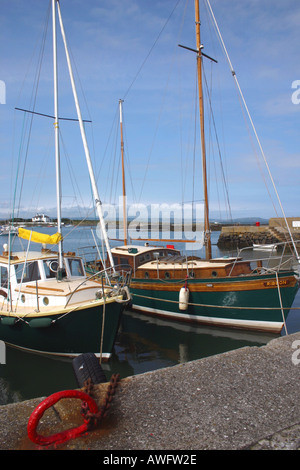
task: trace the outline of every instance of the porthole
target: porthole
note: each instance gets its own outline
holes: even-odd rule
[[[49,303],[49,301],[48,297],[43,297],[43,303],[46,307]]]
[[[24,303],[25,303],[25,296],[26,295],[22,294],[20,300],[21,298],[21,302]]]
[[[170,273],[169,272],[165,272],[165,279],[170,279]]]
[[[213,277],[217,277],[218,274],[217,271],[212,271],[211,274]]]
[[[149,272],[145,272],[144,275],[145,279],[149,279]]]

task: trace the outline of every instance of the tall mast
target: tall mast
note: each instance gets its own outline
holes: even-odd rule
[[[59,134],[58,104],[58,85],[57,62],[57,45],[56,22],[56,0],[52,0],[52,10],[53,32],[53,62],[54,84],[54,113],[55,121],[54,119],[55,142],[55,151],[56,173],[56,187],[57,209],[57,229],[58,233],[61,233],[61,186],[60,163]],[[59,261],[58,277],[61,277],[63,267],[62,246],[62,241],[59,241],[58,246],[58,263]]]
[[[201,51],[203,47],[200,40],[200,21],[199,0],[195,0],[195,12],[196,34],[197,63],[198,84],[199,102],[200,121],[201,133],[202,162],[203,182],[204,197],[205,211],[204,218],[205,226],[206,248],[206,260],[211,259],[212,254],[211,251],[211,239],[210,235],[209,214],[207,180],[206,157],[205,141],[204,122],[203,88],[202,81],[202,53]]]
[[[62,37],[63,39],[68,66],[72,89],[79,123],[85,154],[90,178],[93,194],[95,204],[101,228],[102,233],[107,251],[111,267],[114,269],[114,263],[105,226],[105,224],[102,209],[102,204],[99,195],[94,174],[89,151],[82,117],[77,94],[71,63],[69,54],[67,44],[65,33],[60,10],[59,0],[55,0],[57,1],[59,19]]]
[[[125,178],[125,174],[124,155],[124,151],[123,130],[123,125],[122,110],[122,106],[123,100],[119,100],[120,122],[120,127],[121,147],[122,169],[122,179],[123,201],[123,220],[124,240],[124,244],[127,245],[127,225],[126,206],[126,197]]]

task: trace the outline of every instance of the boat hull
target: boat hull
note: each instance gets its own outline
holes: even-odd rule
[[[156,279],[141,280],[136,278],[132,280],[130,289],[133,299],[132,308],[149,314],[181,321],[192,322],[214,325],[218,326],[279,333],[283,326],[298,290],[299,286],[294,273],[280,273],[278,279],[280,290],[280,298],[279,294],[278,285],[275,275],[265,275],[229,278],[211,279],[189,279],[186,285],[189,290],[189,297],[187,310],[179,310],[179,293],[186,281],[168,281]],[[284,312],[284,320],[281,306],[281,301]]]
[[[103,303],[97,302],[91,302],[84,307],[76,308],[71,308],[50,314],[39,314],[27,316],[25,320],[21,320],[12,314],[8,315],[7,312],[1,312],[0,331],[0,339],[7,344],[17,348],[40,354],[69,357],[73,357],[86,352],[92,352],[106,360],[110,358],[118,330],[123,309],[123,305],[115,301],[105,302],[105,310],[103,316]],[[103,317],[104,319],[104,330],[103,327]]]

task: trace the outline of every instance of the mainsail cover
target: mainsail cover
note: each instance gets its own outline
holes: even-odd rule
[[[56,244],[60,241],[62,240],[62,235],[58,232],[52,235],[41,233],[30,230],[19,228],[18,231],[18,236],[23,239],[30,240],[37,243],[48,244]]]

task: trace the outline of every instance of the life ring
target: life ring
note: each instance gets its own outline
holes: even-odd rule
[[[84,420],[84,423],[76,428],[69,429],[59,433],[46,437],[38,434],[36,429],[41,418],[46,410],[52,406],[58,401],[63,398],[78,398],[87,403],[89,410],[93,413],[98,413],[98,407],[95,401],[86,393],[76,390],[67,390],[55,393],[41,402],[30,416],[27,427],[28,437],[35,443],[39,445],[46,446],[53,444],[61,444],[70,439],[78,437],[88,431],[88,422]]]
[[[51,272],[56,273],[58,272],[58,269],[59,265],[57,260],[52,260],[47,263],[49,268]]]

